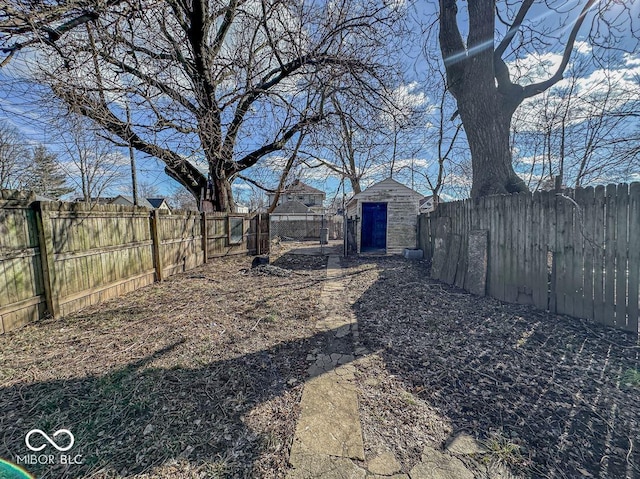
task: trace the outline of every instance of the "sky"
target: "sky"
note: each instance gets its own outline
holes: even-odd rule
[[[432,137],[437,125],[438,93],[427,80],[428,75],[422,49],[438,56],[436,44],[430,43],[426,35],[417,35],[401,54],[404,73],[404,83],[397,86],[395,93],[407,106],[433,112],[433,116],[428,115],[402,139],[403,143],[395,159],[394,169],[397,179],[425,194],[429,194],[423,174],[433,174],[434,161],[437,155]],[[59,129],[40,114],[39,101],[33,94],[39,87],[22,81],[23,75],[19,55],[7,66],[0,69],[0,118],[18,129],[28,144],[43,144],[64,158],[65,146]],[[597,98],[596,93],[604,77],[613,77],[618,88],[640,89],[638,82],[640,75],[640,56],[634,46],[630,53],[618,52],[614,66],[592,66],[582,71],[576,87],[578,93]],[[511,70],[525,83],[547,74],[560,60],[562,43],[558,42],[543,54],[526,54],[510,62]],[[155,186],[160,195],[169,195],[178,185],[163,172],[163,163],[136,151],[138,183]],[[329,198],[335,194],[341,195],[343,190],[341,180],[322,168],[308,169],[299,168],[296,172],[303,180],[326,191]],[[412,31],[418,33],[422,25],[432,20],[433,2],[419,2],[410,5],[398,0],[395,7],[408,9],[409,17],[413,18]],[[445,199],[455,198],[468,193],[469,180],[464,171],[450,168],[447,177],[447,185],[442,194]],[[128,174],[129,164],[128,149],[118,148],[123,176],[108,193],[130,194],[131,189]],[[518,145],[514,150],[519,171],[535,176],[539,171],[529,167],[535,162],[537,152]],[[533,12],[555,36],[566,36],[566,28],[558,24],[558,17],[543,11]],[[542,114],[535,106],[526,103],[523,108],[528,108],[528,116],[519,119],[518,127],[521,132],[537,128],[531,119]],[[364,187],[388,175],[390,168],[388,162],[374,167],[363,183]],[[247,202],[254,187],[242,181],[235,181],[234,191],[239,202]],[[589,57],[592,52],[583,30],[576,45],[574,57]],[[283,159],[276,153],[262,168],[267,178],[269,172],[277,173]],[[565,81],[548,94],[550,101],[563,102],[562,88],[566,85]],[[631,172],[630,180],[640,180],[640,164],[635,172]],[[387,160],[391,159],[391,150],[382,152]],[[630,131],[639,126],[635,124],[625,124]],[[468,153],[460,152],[459,158],[468,158]],[[636,16],[640,10],[630,2]],[[350,189],[348,182],[343,189],[348,194]],[[29,55],[28,51],[19,54]],[[628,101],[637,101],[636,97]]]

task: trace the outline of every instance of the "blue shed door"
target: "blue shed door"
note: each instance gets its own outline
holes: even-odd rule
[[[362,210],[361,251],[382,250],[386,250],[387,211],[387,203],[362,203]]]

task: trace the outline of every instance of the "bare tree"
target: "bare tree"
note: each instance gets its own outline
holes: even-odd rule
[[[160,196],[160,191],[158,186],[150,182],[143,181],[138,184],[138,193],[140,198],[152,198]]]
[[[606,9],[612,2],[588,0],[572,7],[563,2],[553,1],[534,9],[534,0],[525,0],[519,3],[479,0],[467,3],[465,15],[458,11],[458,0],[439,0],[439,43],[446,70],[449,90],[455,98],[472,154],[473,172],[472,196],[476,197],[498,193],[508,193],[528,190],[526,184],[514,171],[509,138],[511,119],[518,106],[526,99],[540,94],[560,81],[568,65],[577,36],[588,15],[593,18],[592,29],[594,42],[605,37],[611,43],[618,41],[619,32],[628,26],[629,19],[621,15],[607,15]],[[513,81],[507,60],[515,60],[527,54],[546,51],[551,43],[563,45],[561,60],[553,72],[545,79],[531,83],[519,83]],[[544,9],[553,14],[558,27],[552,28],[543,22],[549,17],[539,10]],[[464,22],[468,27],[468,35],[463,39],[459,22]],[[600,15],[606,21],[599,23],[595,20]]]
[[[24,2],[7,0],[0,8],[0,50],[7,56],[0,62],[0,66],[7,64],[16,52],[34,45],[44,43],[54,46],[59,39],[73,30],[95,20],[111,8],[125,2],[121,0],[96,0],[89,2],[82,0],[53,0],[45,2]]]
[[[375,91],[383,78],[379,68],[389,60],[380,52],[396,12],[374,1],[298,2],[291,0],[210,0],[195,2],[142,0],[103,2],[99,9],[83,14],[77,9],[62,18],[62,30],[43,12],[35,24],[22,19],[13,31],[10,24],[15,15],[8,8],[0,19],[0,32],[10,32],[1,41],[11,54],[39,39],[38,78],[51,86],[54,93],[73,108],[133,147],[164,162],[167,173],[189,190],[201,204],[225,212],[233,208],[231,184],[235,177],[296,138],[302,131],[323,119],[325,101],[332,89],[343,85]],[[204,174],[188,160],[194,157],[205,158],[208,171]],[[131,104],[133,122],[126,122],[123,104]],[[53,36],[43,35],[49,28]]]
[[[528,167],[528,185],[535,189],[554,183],[554,177],[559,176],[563,184],[578,187],[597,182],[625,181],[637,170],[639,138],[632,134],[639,118],[640,98],[637,79],[628,78],[627,64],[603,65],[595,69],[586,55],[579,55],[567,71],[567,78],[537,97],[524,102],[515,115],[512,130],[513,144],[517,145],[514,157],[516,163],[521,162],[523,167]]]
[[[24,188],[33,191],[37,194],[57,199],[73,191],[67,184],[68,177],[61,166],[57,153],[52,152],[42,145],[37,145],[32,149],[30,160],[24,176]]]
[[[172,209],[189,210],[197,210],[198,206],[192,194],[182,186],[179,186],[173,190],[169,197],[169,203]]]
[[[104,195],[109,191],[130,181],[126,174],[128,166],[128,160],[116,150],[114,143],[100,135],[95,124],[87,119],[79,116],[67,114],[54,120],[58,126],[64,153],[64,161],[61,161],[61,165],[78,194],[82,197],[84,202],[89,203]]]
[[[30,152],[26,146],[25,140],[15,128],[5,122],[0,122],[0,189],[19,189],[24,186],[26,169],[25,168],[29,161]]]
[[[301,160],[307,168],[324,168],[327,173],[348,181],[352,191],[356,194],[361,191],[361,180],[371,173],[373,169],[386,163],[385,155],[390,143],[388,132],[382,122],[381,113],[385,107],[389,107],[389,96],[385,100],[386,105],[381,102],[373,105],[360,101],[363,99],[337,93],[332,97],[326,111],[325,120],[314,131],[307,145],[301,152]]]
[[[465,155],[459,153],[459,148],[458,143],[462,129],[462,123],[459,122],[455,123],[448,121],[447,112],[447,102],[449,98],[449,94],[445,88],[441,88],[438,106],[437,113],[436,133],[437,155],[437,165],[435,177],[424,172],[421,172],[421,176],[425,179],[437,205],[438,198],[445,184],[447,176],[447,170],[454,170],[464,161]],[[439,73],[444,81],[444,76],[441,71]],[[443,80],[440,85],[446,85]]]

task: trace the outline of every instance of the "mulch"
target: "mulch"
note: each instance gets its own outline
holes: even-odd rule
[[[313,327],[322,314],[318,299],[325,277],[326,258],[286,254],[287,246],[278,246],[271,259],[272,268],[250,269],[252,257],[227,257],[60,320],[42,321],[0,337],[0,457],[11,460],[28,453],[24,443],[25,434],[35,427],[51,433],[65,427],[75,435],[73,454],[82,454],[82,464],[25,466],[39,478],[140,478],[284,478],[308,364],[305,358],[325,340]],[[504,463],[523,477],[580,478],[640,478],[639,430],[640,406],[639,347],[634,337],[576,320],[472,295],[428,279],[428,264],[394,257],[347,260],[345,306],[352,307],[358,320],[361,341],[371,353],[357,364],[363,429],[368,457],[378,450],[392,449],[406,473],[419,460],[423,446],[442,447],[457,433],[463,430],[483,441],[491,451],[479,461]]]
[[[476,296],[429,279],[426,262],[408,262],[402,259],[378,259],[374,261],[356,260],[348,262],[350,267],[362,270],[363,274],[351,276],[350,288],[362,340],[365,346],[376,353],[360,372],[363,428],[369,448],[391,448],[402,461],[405,472],[418,461],[424,445],[442,448],[457,433],[466,432],[487,445],[489,453],[480,459],[481,463],[501,462],[523,477],[542,478],[640,478],[640,348],[635,336],[575,319]]]

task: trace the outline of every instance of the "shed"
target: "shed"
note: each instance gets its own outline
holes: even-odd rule
[[[347,205],[348,228],[346,241],[352,241],[351,245],[347,244],[346,250],[358,253],[401,254],[405,248],[415,248],[417,244],[417,223],[419,212],[419,203],[424,196],[391,178],[387,178],[371,186],[364,191],[355,195]]]

